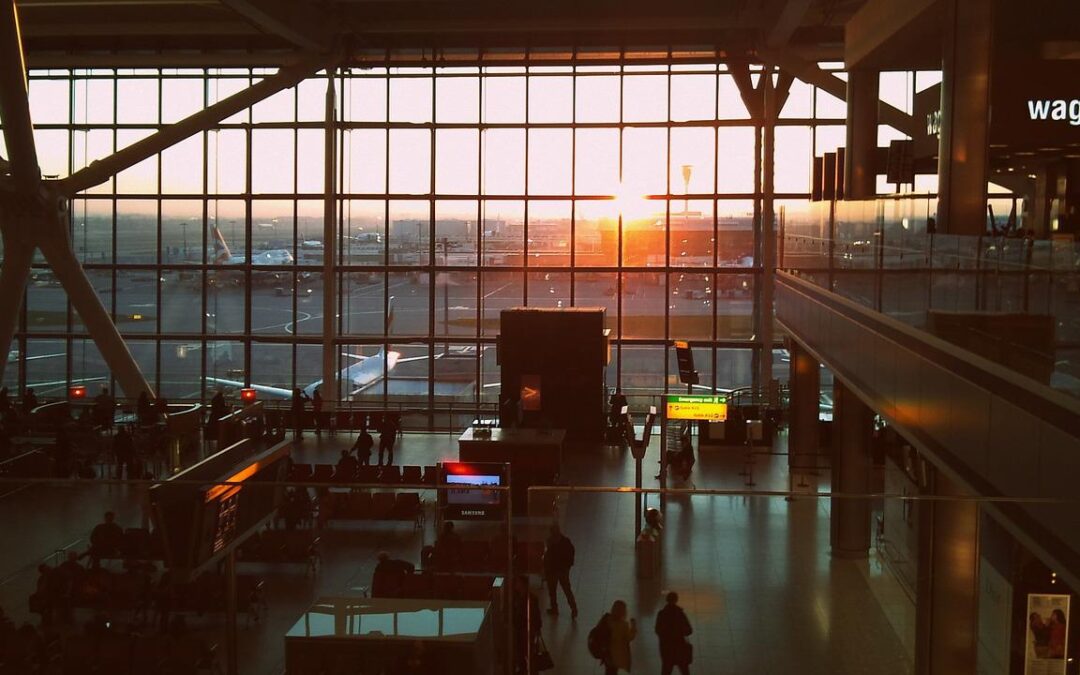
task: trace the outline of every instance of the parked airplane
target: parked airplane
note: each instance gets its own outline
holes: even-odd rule
[[[398,364],[442,357],[442,352],[431,357],[425,356],[402,358],[400,352],[388,351],[384,345],[375,355],[367,356],[342,351],[343,356],[354,361],[338,372],[338,380],[350,384],[349,396],[357,395],[369,386],[391,372]],[[207,376],[206,381],[219,385],[238,388],[249,387],[264,395],[280,398],[291,398],[294,392],[290,389],[255,383],[247,385],[239,381]],[[324,382],[320,379],[305,386],[301,392],[310,397]],[[390,297],[387,321],[388,331],[393,321],[393,309],[394,298]]]
[[[215,223],[212,227],[213,241],[213,254],[212,258],[213,264],[222,265],[242,265],[247,263],[247,255],[233,255],[222,234]],[[291,252],[285,249],[272,249],[252,252],[251,261],[253,265],[292,265],[295,261]]]

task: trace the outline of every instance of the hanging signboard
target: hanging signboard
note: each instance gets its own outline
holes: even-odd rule
[[[1024,668],[1025,675],[1065,675],[1070,595],[1042,594],[1028,594]]]
[[[667,395],[666,400],[666,419],[671,420],[703,420],[715,422],[727,420],[727,395]]]

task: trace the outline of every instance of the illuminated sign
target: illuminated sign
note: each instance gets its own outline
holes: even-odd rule
[[[691,420],[724,421],[727,416],[727,399],[725,395],[668,395],[666,399],[666,417],[670,420]]]

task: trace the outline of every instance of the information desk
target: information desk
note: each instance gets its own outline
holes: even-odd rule
[[[285,635],[286,672],[290,675],[304,675],[331,672],[391,672],[422,644],[425,662],[439,666],[436,672],[450,675],[487,674],[492,672],[496,660],[490,602],[415,599],[329,597],[318,600]]]
[[[515,516],[528,513],[527,488],[533,485],[554,485],[561,471],[562,450],[566,432],[561,429],[512,429],[496,428],[490,429],[490,434],[469,427],[459,439],[459,460],[465,462],[509,463],[511,467],[511,486],[513,495]]]

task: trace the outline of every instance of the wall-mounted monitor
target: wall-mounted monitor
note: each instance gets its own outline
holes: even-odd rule
[[[497,520],[504,517],[507,495],[506,490],[490,489],[509,486],[508,465],[494,463],[447,462],[439,465],[439,505],[443,512],[443,517],[449,519]]]

